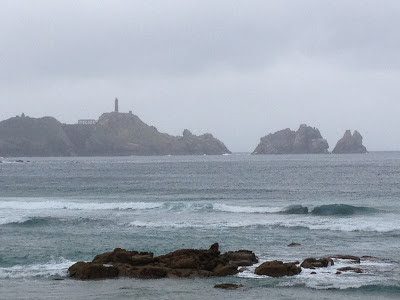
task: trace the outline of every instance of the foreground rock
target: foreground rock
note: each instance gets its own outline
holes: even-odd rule
[[[320,259],[314,258],[308,258],[304,260],[300,266],[303,268],[312,269],[326,267],[334,265],[333,259],[329,257],[325,257],[323,258],[318,258]]]
[[[226,283],[220,283],[222,284],[217,284],[213,287],[216,288],[229,290],[233,290],[242,289],[244,288],[244,286],[240,284]]]
[[[299,274],[301,272],[301,268],[296,265],[296,264],[291,262],[287,263],[285,263],[281,261],[273,260],[275,261],[269,261],[265,262],[255,269],[255,274],[260,275],[265,275],[273,277],[291,276]]]
[[[253,154],[311,154],[328,153],[329,146],[326,140],[323,139],[318,129],[310,127],[304,124],[303,123],[296,132],[289,129],[285,129],[269,135],[262,137],[259,144],[254,151]]]
[[[350,130],[347,130],[342,138],[337,143],[332,153],[339,154],[344,154],[363,153],[367,153],[367,149],[366,148],[362,143],[363,138],[359,132],[357,130],[352,134]]]
[[[155,258],[151,252],[146,252],[128,251],[117,247],[113,252],[107,252],[96,256],[92,262],[79,262],[73,265],[69,269],[69,273],[70,277],[78,279],[97,279],[121,277],[127,277],[144,279],[169,278],[186,278],[220,276],[228,276],[238,274],[238,267],[242,265],[251,265],[258,260],[251,251],[246,250],[242,250],[220,254],[218,243],[214,243],[208,250],[188,249],[181,249]]]

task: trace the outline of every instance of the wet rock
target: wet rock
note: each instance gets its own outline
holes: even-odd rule
[[[132,266],[137,266],[150,264],[150,263],[154,262],[153,253],[145,252],[129,251],[120,248],[116,248],[113,252],[108,252],[98,255],[96,255],[92,262],[99,264],[110,264],[117,263],[128,264]]]
[[[333,265],[335,265],[334,264],[333,260],[329,257],[324,257],[326,258],[318,258],[320,259],[314,258],[308,258],[304,260],[300,266],[303,268],[313,269],[317,268],[326,267]]]
[[[288,247],[292,247],[299,246],[302,244],[295,242],[291,242],[293,243],[288,244]]]
[[[72,266],[69,270],[71,277],[79,279],[94,279],[119,277],[127,277],[144,279],[169,278],[188,278],[218,276],[228,276],[238,274],[238,265],[251,265],[258,260],[252,251],[244,250],[229,252],[221,255],[218,243],[214,243],[208,250],[198,249],[180,249],[164,255],[153,257],[153,253],[149,252],[144,252],[130,251],[116,247],[114,251],[96,255],[92,262],[81,262]],[[232,259],[236,264],[231,263]]]
[[[348,266],[346,267],[338,268],[337,271],[339,272],[352,271],[356,273],[363,273],[361,269],[359,268],[357,268]]]
[[[68,269],[70,277],[80,279],[100,279],[113,278],[118,277],[119,273],[118,268],[113,266],[105,266],[101,264],[92,263],[88,262],[78,262],[73,265]]]
[[[331,256],[332,259],[336,259],[349,260],[353,262],[354,263],[360,263],[361,260],[360,257],[355,256],[351,255],[334,255],[336,256]]]
[[[234,264],[238,266],[250,266],[258,262],[258,260],[256,256],[252,251],[246,250],[239,250],[237,251],[231,251],[227,252],[222,255],[224,257],[228,260],[230,264]]]
[[[220,283],[222,284],[217,284],[213,287],[215,288],[231,290],[234,290],[243,288],[244,286],[240,284],[226,283]]]
[[[285,263],[281,261],[273,260],[275,261],[269,261],[265,262],[255,269],[255,274],[260,275],[265,275],[273,277],[291,276],[299,274],[301,272],[301,268],[297,266],[293,263]]]

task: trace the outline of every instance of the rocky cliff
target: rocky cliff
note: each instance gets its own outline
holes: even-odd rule
[[[253,154],[307,154],[328,153],[329,146],[326,140],[323,139],[318,129],[302,124],[296,132],[289,129],[285,129],[269,135],[262,137],[259,144],[254,151]]]
[[[346,130],[345,134],[344,135],[337,143],[332,153],[338,154],[355,153],[367,153],[367,149],[366,148],[362,143],[363,138],[362,137],[360,133],[356,130],[355,130],[353,134],[352,134],[350,130]]]
[[[182,136],[173,136],[160,132],[154,127],[148,125],[141,121],[139,117],[130,113],[120,113],[114,112],[103,114],[95,125],[78,125],[62,124],[52,117],[39,118],[17,117],[0,122],[0,156],[111,156],[134,155],[200,155],[204,154],[215,155],[230,153],[223,143],[209,134],[198,136],[191,134],[187,129]]]
[[[22,116],[13,118],[0,122],[0,156],[69,156],[73,154],[74,148],[69,138],[63,129],[62,124],[54,118],[50,117],[36,118]]]

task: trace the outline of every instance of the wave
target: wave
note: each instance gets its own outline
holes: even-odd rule
[[[213,208],[218,211],[234,213],[260,213],[277,214],[275,213],[284,214],[291,214],[306,215],[310,213],[317,216],[343,216],[359,214],[370,214],[379,212],[379,210],[374,208],[368,207],[360,207],[344,204],[332,204],[317,206],[310,210],[307,206],[299,205],[291,205],[284,208],[278,207],[271,207],[249,206],[238,206],[223,204],[213,204]]]
[[[0,201],[0,209],[7,209],[30,210],[37,210],[56,209],[79,210],[142,210],[158,208],[163,206],[163,203],[155,202],[90,202],[58,201],[14,201]]]
[[[224,204],[213,204],[213,209],[218,211],[236,213],[277,213],[281,211],[281,208],[277,207],[267,207],[247,206],[236,206]]]
[[[292,205],[283,209],[280,213],[287,214],[308,214],[309,212],[309,208],[301,205]]]
[[[379,212],[379,210],[373,208],[367,207],[360,207],[344,204],[330,204],[328,205],[323,205],[315,207],[311,212],[313,215],[324,216],[334,216],[336,215],[341,216],[339,215],[345,216],[359,214],[369,214]]]
[[[87,218],[83,217],[73,218],[68,218],[46,217],[38,217],[32,216],[34,217],[17,217],[0,219],[0,225],[7,226],[30,227],[51,226],[55,226],[63,224],[70,225],[77,225],[93,223],[100,223],[109,224],[110,222],[104,219],[98,218]]]
[[[61,257],[61,258],[49,261],[49,262],[42,264],[21,265],[17,265],[10,267],[0,267],[0,279],[17,279],[37,277],[50,277],[54,276],[67,277],[68,269],[74,262]]]

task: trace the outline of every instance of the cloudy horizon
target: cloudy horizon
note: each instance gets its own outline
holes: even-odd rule
[[[364,136],[364,143],[368,150],[400,150],[400,118],[396,115],[400,107],[399,97],[400,39],[396,31],[400,24],[400,1],[347,0],[323,1],[311,0],[255,1],[196,1],[192,0],[96,1],[2,0],[0,4],[0,87],[1,99],[0,121],[24,113],[32,117],[53,116],[63,123],[75,123],[78,119],[91,118],[96,119],[104,112],[113,111],[115,96],[120,100],[120,111],[131,111],[148,124],[156,126],[159,131],[179,136],[185,127],[195,134],[209,132],[222,141],[232,152],[252,152],[262,136],[286,128],[297,130],[302,123],[318,128],[332,150],[347,129],[357,130]]]

